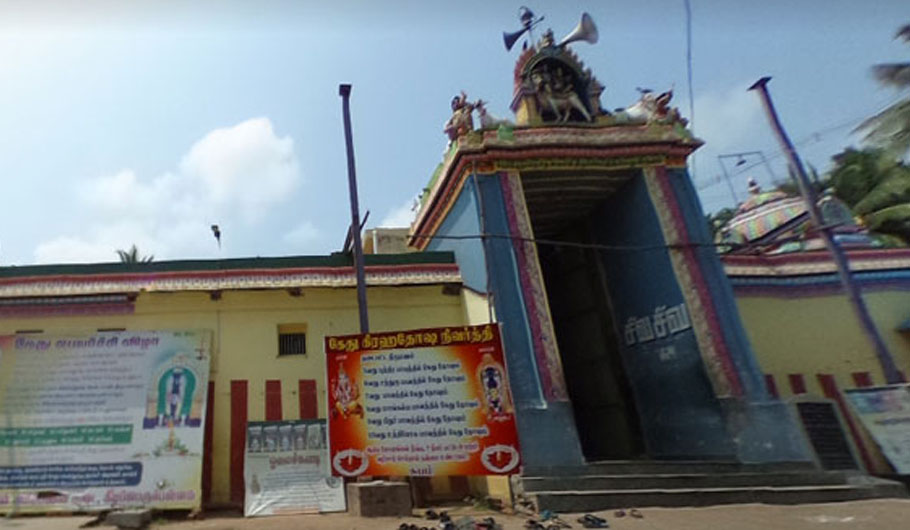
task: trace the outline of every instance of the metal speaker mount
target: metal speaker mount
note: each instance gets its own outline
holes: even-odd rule
[[[543,16],[535,19],[534,14],[530,9],[522,5],[519,11],[519,18],[523,27],[522,29],[514,32],[503,32],[503,40],[507,51],[510,51],[513,46],[522,35],[531,30],[533,26],[544,20]]]
[[[558,46],[563,47],[572,42],[583,41],[593,44],[597,42],[599,37],[597,28],[592,19],[588,13],[583,13],[580,21],[574,29],[559,42]]]

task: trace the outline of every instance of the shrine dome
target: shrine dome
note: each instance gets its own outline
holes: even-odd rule
[[[716,235],[716,243],[730,244],[731,252],[761,250],[765,253],[775,254],[824,248],[824,242],[816,235],[810,232],[810,216],[803,199],[777,190],[764,192],[754,180],[750,178],[749,185],[750,197],[738,206],[735,216],[726,223]],[[834,225],[835,237],[843,246],[865,248],[878,246],[864,228],[857,224],[849,208],[833,195],[827,194],[817,201],[825,224]]]

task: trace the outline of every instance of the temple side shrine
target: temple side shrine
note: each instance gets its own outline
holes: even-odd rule
[[[467,287],[488,296],[496,320],[501,321],[526,471],[557,466],[582,466],[602,460],[651,459],[787,462],[811,460],[809,449],[786,405],[770,397],[739,317],[739,313],[686,168],[686,158],[702,144],[686,127],[687,122],[671,104],[672,93],[642,90],[639,102],[610,113],[601,103],[603,86],[568,45],[581,40],[597,40],[593,22],[583,20],[576,32],[557,43],[550,30],[520,53],[515,66],[512,105],[514,122],[490,118],[482,100],[472,104],[464,92],[452,101],[453,115],[445,127],[451,145],[428,187],[410,235],[410,245],[421,250],[453,250]],[[477,128],[471,115],[474,110],[481,116]]]

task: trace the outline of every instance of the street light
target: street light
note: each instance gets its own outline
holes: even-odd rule
[[[738,205],[739,201],[733,185],[732,186],[731,177],[758,165],[764,165],[772,180],[776,180],[776,176],[762,151],[746,151],[742,152],[737,152],[718,155],[718,161],[722,169],[723,174],[735,203]],[[747,164],[746,156],[758,156],[762,161],[735,172],[732,176],[726,166],[723,160],[734,158],[738,159],[734,165],[735,169]]]

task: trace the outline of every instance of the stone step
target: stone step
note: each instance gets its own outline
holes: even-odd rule
[[[879,481],[883,483],[872,485],[855,485],[851,484],[816,486],[754,487],[728,488],[662,489],[579,491],[541,491],[526,494],[535,504],[537,509],[565,513],[585,512],[634,507],[660,507],[703,506],[746,503],[791,504],[833,502],[889,497],[908,497],[907,490],[900,484],[888,481]]]
[[[623,461],[589,462],[582,466],[537,466],[527,467],[522,471],[522,476],[568,476],[589,475],[612,475],[631,474],[635,475],[656,474],[712,474],[735,473],[758,473],[812,471],[817,469],[813,463],[808,461],[753,464],[723,461],[674,461],[632,460]]]
[[[848,483],[846,475],[840,472],[809,471],[792,473],[775,472],[759,473],[687,474],[638,474],[565,476],[531,477],[525,476],[520,479],[524,492],[529,493],[544,491],[572,491],[650,489],[684,489],[742,487],[786,486],[841,485]]]

